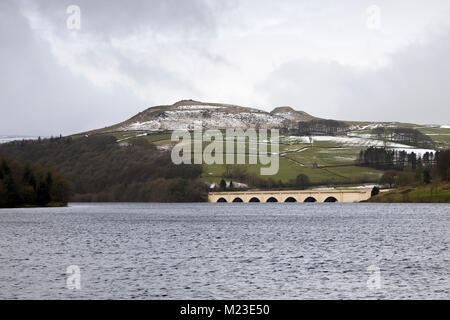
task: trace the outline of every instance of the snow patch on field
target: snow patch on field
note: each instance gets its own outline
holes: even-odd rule
[[[338,156],[333,157],[338,160],[347,161],[355,161],[356,159],[356,157],[350,157]]]
[[[367,147],[372,146],[377,146],[381,147],[384,146],[384,141],[360,137],[338,136],[313,136],[313,141],[328,141],[337,143],[345,145],[358,146],[363,146]]]
[[[287,142],[296,143],[309,143],[309,138],[305,136],[288,136],[290,137],[286,137],[283,139]]]
[[[450,125],[441,125],[440,128],[446,129],[450,129]]]
[[[374,129],[378,127],[382,127],[383,125],[379,123],[372,123],[374,124],[362,125],[354,125],[350,126],[350,130],[369,130]]]
[[[401,150],[405,151],[409,153],[413,152],[418,155],[422,155],[427,152],[436,152],[432,149],[426,149],[416,148],[406,145],[397,143],[389,142],[385,142],[381,140],[371,139],[359,137],[335,136],[313,136],[313,141],[328,141],[337,143],[345,146],[362,147],[371,147],[369,146],[378,147],[384,147],[385,143],[388,148],[389,148],[401,151]]]
[[[431,134],[431,133],[426,135],[431,136],[445,136],[450,135],[450,134],[445,133]]]
[[[165,144],[167,145],[162,145],[156,146],[156,149],[159,150],[164,151],[171,150],[172,148],[172,146],[170,145]]]
[[[151,121],[141,122],[136,122],[131,124],[127,126],[122,127],[121,130],[125,131],[136,130],[147,130],[151,131],[160,129],[160,123],[156,120],[149,120]]]

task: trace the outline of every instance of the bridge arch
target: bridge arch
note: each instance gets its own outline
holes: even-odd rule
[[[308,197],[303,201],[306,202],[317,202],[317,201],[314,197],[310,196]]]
[[[286,202],[297,202],[297,200],[293,197],[288,197],[283,201]]]
[[[265,201],[268,202],[278,202],[278,200],[274,197],[270,197]]]
[[[228,201],[224,198],[222,197],[218,199],[217,202],[220,203],[225,203]]]
[[[249,202],[253,202],[256,203],[257,202],[261,202],[259,198],[255,197],[252,197],[249,201]]]
[[[326,198],[324,202],[338,202],[338,201],[335,197],[331,196],[330,196]]]
[[[235,197],[237,198],[234,198],[232,202],[243,202],[243,200],[239,197]]]

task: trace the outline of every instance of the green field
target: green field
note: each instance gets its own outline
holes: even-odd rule
[[[308,176],[312,183],[340,184],[370,182],[376,182],[382,174],[382,171],[356,166],[355,161],[361,149],[357,147],[342,147],[337,143],[330,141],[319,141],[313,143],[313,148],[308,144],[302,144],[280,145],[279,170],[276,175],[265,177],[286,182],[293,179],[300,174],[304,174]],[[209,182],[218,182],[223,176],[226,171],[226,164],[216,164],[208,165],[204,164],[204,171],[202,180]],[[246,169],[249,173],[260,174],[260,169],[268,166],[259,164],[248,164],[248,147],[246,147],[245,165]],[[330,147],[322,147],[327,144]]]
[[[424,126],[422,127],[416,127],[416,129],[425,134],[429,136],[436,144],[436,148],[441,149],[446,149],[450,147],[450,128],[444,128],[436,127]]]
[[[141,138],[146,140],[150,142],[154,142],[162,140],[166,140],[170,139],[171,135],[171,133],[149,133],[141,131],[131,131],[133,132],[127,131],[129,132],[117,132],[113,133],[117,140],[119,140],[122,142],[126,142],[131,139],[137,138]]]

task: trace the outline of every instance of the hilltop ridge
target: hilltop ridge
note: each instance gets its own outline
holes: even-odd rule
[[[311,115],[303,111],[295,110],[292,107],[288,106],[280,106],[282,107],[277,107],[270,112],[270,114],[283,117],[292,121],[297,121],[295,122],[304,121],[308,121],[313,120],[318,118]]]
[[[316,118],[303,111],[297,111],[290,107],[279,107],[269,112],[255,108],[223,103],[203,102],[190,99],[191,100],[181,100],[171,105],[161,105],[148,108],[125,121],[102,129],[93,130],[88,133],[98,133],[118,131],[133,131],[137,130],[152,131],[160,131],[182,129],[192,130],[200,121],[204,129],[217,129],[234,128],[238,129],[257,128],[265,129],[284,128],[295,126],[298,121],[308,121]]]

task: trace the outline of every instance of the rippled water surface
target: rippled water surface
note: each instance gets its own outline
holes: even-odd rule
[[[242,299],[362,298],[367,299],[450,298],[450,204],[343,204],[339,203],[287,204],[203,204],[71,204],[68,208],[0,209],[0,298],[7,299],[23,298],[142,299]],[[66,268],[71,265],[78,265],[81,271],[81,289],[68,290]]]

